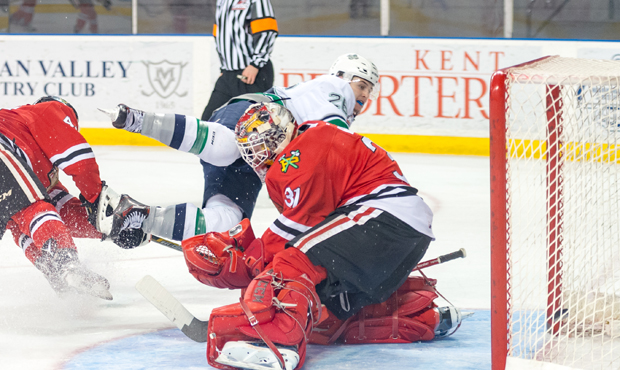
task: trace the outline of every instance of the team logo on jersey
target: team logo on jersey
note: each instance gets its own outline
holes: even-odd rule
[[[291,156],[287,157],[284,154],[279,160],[280,165],[281,163],[281,172],[286,173],[290,167],[297,169],[300,167],[296,164],[300,161],[300,152],[299,150],[295,150],[290,152]]]
[[[6,199],[12,195],[12,189],[8,190],[10,191],[0,194],[0,202],[4,201]]]
[[[180,62],[176,63],[172,63],[166,60],[156,63],[143,61],[147,68],[148,79],[153,91],[149,93],[142,90],[142,94],[149,97],[155,93],[163,99],[169,98],[173,93],[180,97],[183,97],[187,95],[187,91],[182,93],[176,91],[180,85],[183,68],[188,64]]]

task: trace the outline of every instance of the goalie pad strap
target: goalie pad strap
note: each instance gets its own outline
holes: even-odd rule
[[[243,298],[240,298],[240,305],[248,319],[250,324],[264,343],[265,343],[278,359],[280,365],[282,369],[285,369],[285,362],[281,354],[277,348],[269,338],[264,333],[254,315],[247,305]]]
[[[398,322],[398,314],[399,310],[395,310],[392,315],[392,334],[391,338],[394,339],[398,339],[398,327],[399,329]],[[394,301],[394,306],[398,306],[398,291],[397,291],[393,294],[392,299]]]

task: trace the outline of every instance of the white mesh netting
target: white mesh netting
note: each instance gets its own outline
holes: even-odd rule
[[[526,67],[508,70],[506,84],[506,109],[508,233],[509,356],[538,360],[584,369],[620,369],[620,185],[618,181],[620,165],[619,141],[620,137],[619,96],[620,62],[584,60],[554,57]]]

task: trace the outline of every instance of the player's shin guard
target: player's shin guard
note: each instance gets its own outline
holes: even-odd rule
[[[258,361],[259,356],[245,356],[235,355],[236,351],[230,351],[240,346],[245,347],[246,343],[224,346],[228,341],[263,341],[278,360],[272,368],[287,367],[287,361],[279,350],[284,346],[298,354],[298,362],[292,367],[299,368],[304,364],[307,339],[312,329],[320,320],[321,308],[320,301],[315,291],[315,285],[325,277],[324,269],[312,265],[304,254],[295,249],[291,248],[277,254],[270,268],[255,278],[249,286],[240,304],[227,306],[213,311],[210,320],[207,353],[209,364],[219,368],[231,368],[229,366],[245,368],[267,368],[251,361]],[[297,360],[295,356],[289,356],[288,368]],[[255,352],[260,349],[253,345]]]

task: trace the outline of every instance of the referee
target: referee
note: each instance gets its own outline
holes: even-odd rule
[[[233,97],[247,93],[263,92],[272,87],[274,79],[274,72],[270,57],[278,32],[275,16],[270,0],[217,0],[216,17],[213,32],[221,64],[221,74],[216,83],[208,103],[201,117],[202,121],[208,121],[214,111]]]

